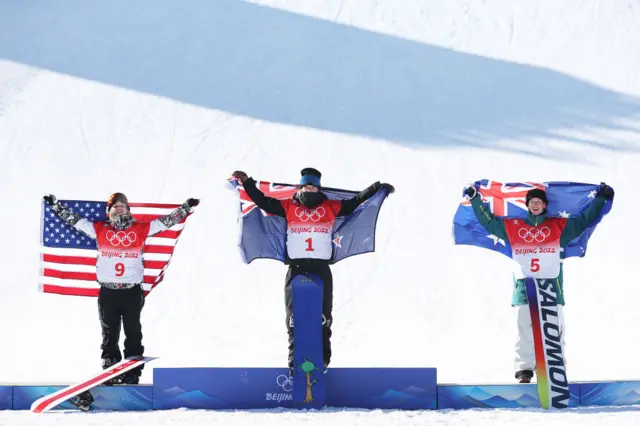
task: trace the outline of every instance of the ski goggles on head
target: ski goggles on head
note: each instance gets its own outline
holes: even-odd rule
[[[311,185],[318,187],[320,187],[320,178],[314,175],[306,175],[301,178],[300,182],[300,186]]]

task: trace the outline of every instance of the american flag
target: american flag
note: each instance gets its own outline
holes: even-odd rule
[[[96,241],[80,232],[56,216],[47,203],[43,201],[41,219],[41,240],[39,288],[40,292],[67,295],[97,297],[99,292],[99,285],[96,280],[96,270],[97,248]],[[143,256],[144,268],[144,281],[142,285],[145,295],[163,281],[165,273],[171,261],[176,245],[188,219],[196,208],[192,206],[191,213],[180,222],[169,229],[156,234],[146,239]],[[60,200],[61,204],[70,210],[93,222],[106,220],[106,202],[79,200]],[[162,217],[181,205],[179,204],[138,203],[129,203],[132,215],[138,221],[149,221]]]

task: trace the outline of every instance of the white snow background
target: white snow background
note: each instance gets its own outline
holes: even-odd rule
[[[0,383],[71,383],[100,368],[100,328],[95,300],[38,293],[40,203],[43,195],[104,200],[111,192],[124,191],[132,201],[181,202],[193,196],[203,200],[184,232],[164,282],[149,297],[142,316],[145,353],[161,357],[146,367],[141,381],[150,384],[154,367],[285,367],[286,361],[283,290],[286,267],[272,260],[243,265],[237,250],[236,199],[223,182],[237,168],[258,179],[296,183],[301,168],[312,165],[323,172],[323,185],[359,190],[378,180],[395,184],[397,191],[386,200],[378,220],[375,253],[350,258],[334,266],[333,367],[437,367],[439,383],[512,383],[516,314],[511,306],[511,261],[501,254],[452,243],[452,219],[464,185],[475,180],[608,182],[617,191],[613,208],[591,237],[586,257],[565,262],[567,369],[571,381],[640,380],[637,331],[640,327],[636,213],[640,157],[640,5],[637,1],[605,0],[526,1],[406,0],[123,1],[41,1],[0,3],[0,214],[2,227],[0,298]],[[484,410],[429,412],[334,410],[323,412],[209,412],[181,410],[145,413],[0,413],[0,425],[63,424],[247,424],[462,424],[639,424],[637,407],[612,407],[549,413],[536,410]]]

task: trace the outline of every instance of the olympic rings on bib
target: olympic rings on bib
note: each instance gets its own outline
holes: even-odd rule
[[[543,242],[546,238],[550,236],[551,232],[548,227],[544,227],[540,228],[520,228],[518,231],[518,236],[528,243],[535,241],[539,243]]]
[[[109,230],[106,234],[107,240],[114,246],[118,246],[120,245],[124,247],[128,247],[135,242],[137,238],[135,232],[130,232],[126,233],[125,231],[121,231],[115,232],[113,230]]]
[[[323,217],[324,217],[326,213],[324,207],[319,207],[315,209],[311,210],[304,209],[300,207],[296,207],[295,212],[296,217],[298,217],[301,221],[305,222],[309,220],[315,222],[319,221]]]

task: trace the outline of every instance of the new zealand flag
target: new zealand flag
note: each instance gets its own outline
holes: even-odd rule
[[[240,231],[238,243],[243,261],[248,264],[255,259],[261,258],[285,261],[287,226],[285,218],[273,215],[265,212],[256,206],[246,193],[241,183],[235,178],[228,178],[228,187],[239,195],[239,219]],[[354,212],[348,216],[336,218],[332,232],[333,251],[331,260],[332,264],[351,256],[375,251],[375,232],[378,214],[382,204],[388,195],[388,189],[382,188],[378,192],[358,206]],[[299,188],[299,185],[283,184],[260,181],[256,185],[266,196],[279,199],[287,199],[292,197]],[[323,187],[322,192],[330,199],[350,199],[359,192],[341,189]]]

